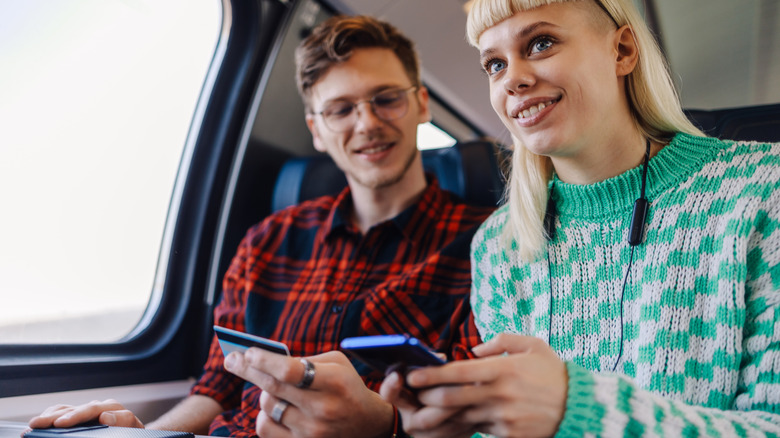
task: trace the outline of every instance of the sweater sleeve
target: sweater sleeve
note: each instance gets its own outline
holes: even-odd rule
[[[569,386],[566,414],[557,435],[563,437],[591,434],[598,436],[780,436],[780,193],[773,191],[765,205],[770,205],[756,216],[746,247],[745,318],[743,331],[742,356],[737,387],[729,410],[701,407],[673,400],[640,388],[625,376],[593,373],[573,363],[567,363]]]
[[[757,405],[751,410],[741,410],[735,406],[733,410],[723,410],[692,405],[668,399],[638,387],[628,377],[612,374],[595,374],[573,363],[567,363],[569,378],[566,412],[556,437],[605,436],[680,436],[684,437],[701,436],[726,437],[761,436],[780,436],[780,417],[777,402],[769,410],[758,410]]]

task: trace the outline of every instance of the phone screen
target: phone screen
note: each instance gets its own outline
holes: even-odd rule
[[[417,339],[406,335],[382,335],[346,338],[341,342],[341,349],[360,361],[381,372],[388,374],[394,371],[405,372],[412,369],[421,367],[441,365],[446,363],[430,349]]]

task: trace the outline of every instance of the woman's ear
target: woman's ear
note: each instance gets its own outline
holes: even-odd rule
[[[619,76],[625,76],[631,73],[634,69],[638,61],[639,50],[636,41],[633,31],[629,25],[625,25],[616,30],[614,43],[616,51],[616,74]]]

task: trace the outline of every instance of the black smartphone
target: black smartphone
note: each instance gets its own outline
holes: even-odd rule
[[[353,357],[386,375],[394,371],[405,372],[416,368],[441,365],[447,362],[438,356],[433,351],[416,338],[406,335],[380,335],[376,336],[369,336],[345,338],[340,345],[341,349]]]
[[[289,356],[290,354],[288,347],[284,343],[249,334],[215,325],[213,327],[221,348],[225,357],[234,351],[244,352],[251,347],[257,347],[272,352]]]
[[[194,434],[187,432],[121,427],[100,425],[93,422],[85,425],[80,425],[69,428],[34,429],[27,431],[22,435],[26,438],[193,438]]]

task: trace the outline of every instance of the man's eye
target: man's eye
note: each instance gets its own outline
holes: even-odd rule
[[[353,106],[345,103],[345,104],[332,105],[324,109],[322,113],[324,117],[329,117],[342,118],[348,116],[352,112]]]
[[[391,92],[393,93],[388,93],[380,95],[375,96],[373,100],[375,106],[384,107],[393,106],[397,104],[401,101],[401,96],[400,92]]]
[[[484,65],[484,69],[488,75],[492,75],[497,73],[504,69],[506,65],[504,61],[494,59],[487,61]]]
[[[544,36],[536,39],[532,42],[531,49],[531,53],[537,53],[545,51],[549,49],[554,43],[552,39],[548,37]]]

